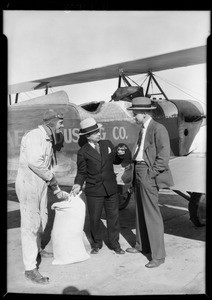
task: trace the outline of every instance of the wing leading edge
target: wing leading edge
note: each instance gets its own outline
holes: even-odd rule
[[[169,69],[189,66],[197,64],[201,64],[206,62],[206,46],[200,46],[196,47],[182,50],[159,55],[136,60],[124,62],[119,63],[106,66],[83,71],[61,75],[27,82],[20,83],[8,86],[8,94],[13,94],[32,90],[43,89],[49,87],[55,87],[97,81],[116,78],[119,76],[119,70],[122,69],[126,75],[131,76],[139,74],[147,73],[150,71],[154,72]]]

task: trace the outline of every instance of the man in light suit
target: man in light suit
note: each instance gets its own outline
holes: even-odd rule
[[[64,127],[63,122],[63,115],[49,108],[44,114],[43,119],[43,124],[28,132],[24,135],[21,142],[19,164],[15,185],[18,198],[20,203],[21,223],[21,236],[23,259],[25,270],[25,277],[34,283],[41,284],[49,284],[49,278],[42,276],[38,270],[38,262],[41,257],[53,257],[53,253],[45,251],[42,239],[48,220],[48,213],[47,206],[48,200],[47,193],[47,189],[50,188],[59,201],[68,200],[69,194],[61,190],[55,176],[53,167],[56,162],[56,152],[61,150],[63,139],[62,128]]]
[[[149,261],[145,266],[149,268],[157,267],[165,261],[166,251],[165,253],[164,236],[164,226],[163,221],[158,203],[159,194],[158,193],[160,188],[166,188],[173,185],[172,175],[168,165],[170,153],[170,142],[168,133],[165,127],[152,119],[152,112],[156,107],[152,105],[151,100],[146,97],[139,97],[132,99],[132,106],[127,109],[132,110],[135,121],[141,128],[136,146],[132,154],[134,167],[133,180],[133,185],[135,189],[136,211],[136,243],[135,247],[126,249],[127,252],[132,253],[141,253],[149,255]]]
[[[80,137],[85,136],[87,140],[78,152],[77,157],[77,174],[75,178],[74,184],[71,192],[75,195],[79,193],[85,181],[85,187],[84,191],[87,199],[87,204],[90,217],[91,245],[92,249],[90,254],[97,254],[102,247],[103,243],[100,230],[100,222],[103,206],[105,209],[107,221],[107,228],[109,244],[110,248],[118,254],[123,254],[126,252],[121,249],[119,242],[119,202],[117,192],[117,187],[116,176],[113,168],[113,164],[120,164],[124,157],[125,152],[123,149],[115,148],[110,140],[100,140],[100,133],[99,131],[102,125],[96,123],[95,119],[91,118],[87,118],[80,123],[81,128],[79,133]]]

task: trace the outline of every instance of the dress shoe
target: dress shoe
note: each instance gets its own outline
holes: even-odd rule
[[[93,247],[90,253],[93,254],[98,254],[99,250],[99,248],[95,247],[94,249]]]
[[[124,250],[120,248],[115,248],[117,249],[112,249],[114,250],[116,254],[125,254],[125,251]]]
[[[25,271],[25,277],[30,280],[34,283],[41,284],[48,284],[49,282],[49,278],[47,277],[43,277],[38,271],[36,267],[35,269],[27,271]]]
[[[126,252],[131,253],[141,253],[141,251],[140,251],[135,248],[128,248],[127,247]]]
[[[41,250],[39,253],[41,257],[48,258],[52,258],[53,257],[53,253],[52,252],[48,252],[44,250]]]
[[[150,261],[145,266],[148,268],[153,268],[157,267],[165,262],[165,261],[164,257],[163,259],[154,259]]]

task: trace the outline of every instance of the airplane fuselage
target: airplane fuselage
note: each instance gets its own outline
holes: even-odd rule
[[[8,179],[14,182],[17,172],[21,139],[26,132],[43,123],[43,113],[50,108],[60,111],[64,114],[64,143],[62,148],[57,154],[57,158],[58,164],[55,170],[56,174],[60,181],[71,185],[76,172],[76,168],[77,152],[80,147],[78,143],[80,123],[82,119],[91,116],[95,118],[97,122],[102,123],[101,134],[101,139],[110,139],[115,147],[120,143],[126,144],[128,148],[128,154],[124,162],[125,166],[130,160],[130,153],[137,139],[140,128],[135,122],[127,108],[131,104],[123,101],[113,102],[102,102],[93,104],[95,108],[92,112],[92,102],[87,111],[85,105],[76,105],[69,102],[63,92],[56,92],[57,96],[54,100],[55,95],[49,95],[37,100],[11,106],[8,109]],[[154,113],[154,119],[162,124],[167,128],[170,138],[171,151],[169,155],[174,156],[186,155],[192,142],[202,123],[202,119],[197,120],[203,113],[196,103],[187,100],[187,107],[184,100],[175,100],[169,101],[165,100],[161,100],[155,103],[157,107]]]

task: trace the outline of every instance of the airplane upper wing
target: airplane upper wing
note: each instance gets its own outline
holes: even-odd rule
[[[47,78],[30,81],[11,85],[8,86],[8,94],[20,93],[32,90],[43,89],[47,87],[55,87],[82,83],[102,80],[115,78],[119,76],[119,70],[123,69],[125,75],[131,76],[144,73],[148,73],[150,71],[161,71],[163,70],[187,66],[204,63],[206,62],[206,46],[201,46],[182,50],[168,53],[164,54],[131,61],[123,62],[106,66],[83,71],[61,75]]]

